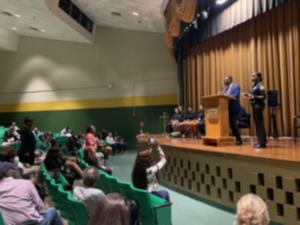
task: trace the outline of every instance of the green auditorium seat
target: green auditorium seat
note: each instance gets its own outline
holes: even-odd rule
[[[0,225],[5,225],[1,212],[0,213]]]
[[[119,187],[119,179],[111,176],[110,175],[106,175],[105,185],[106,187],[105,193],[118,193],[120,192]]]
[[[120,194],[124,195],[127,199],[131,200],[134,199],[133,191],[132,190],[133,186],[130,184],[126,182],[118,181],[119,191]]]
[[[133,193],[134,199],[137,203],[139,208],[139,217],[143,225],[171,225],[171,203],[165,202],[167,201],[158,197],[148,193],[148,191],[139,189],[133,187]]]
[[[49,192],[50,198],[54,204],[55,208],[58,209],[60,208],[59,201],[58,197],[57,199],[57,194],[59,185],[55,183],[55,181],[54,180],[50,178],[46,178],[45,180],[48,192]]]
[[[76,225],[87,225],[89,220],[88,214],[82,202],[73,198],[71,195],[68,195],[68,201],[66,201],[66,203],[71,210],[72,208],[74,219],[74,221]]]
[[[72,209],[69,207],[68,202],[69,201],[68,198],[69,194],[70,196],[72,195],[71,192],[67,191],[65,191],[63,187],[60,185],[58,188],[57,196],[58,198],[60,208],[59,209],[60,212],[62,217],[68,220],[68,224],[71,225],[76,225],[75,220],[75,218]]]
[[[78,150],[78,154],[81,159],[85,158],[84,157],[84,151],[85,150],[82,149]]]

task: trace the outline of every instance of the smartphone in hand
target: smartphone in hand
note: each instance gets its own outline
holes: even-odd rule
[[[157,143],[157,139],[152,137],[153,138],[149,138],[149,143],[152,144],[156,144]]]

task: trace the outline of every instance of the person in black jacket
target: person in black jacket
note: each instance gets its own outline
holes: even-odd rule
[[[35,156],[34,154],[36,142],[35,138],[30,128],[32,127],[33,123],[33,119],[29,117],[26,117],[24,120],[24,127],[20,130],[21,140],[21,146],[19,150],[19,153],[20,161],[24,163],[29,163],[27,164],[33,165]]]
[[[198,132],[199,131],[201,135],[205,135],[205,116],[204,105],[202,104],[199,105],[199,110],[197,114],[195,114],[195,119],[199,121],[198,126],[197,124],[198,128]]]
[[[49,171],[56,172],[61,172],[71,186],[73,186],[74,181],[76,176],[76,174],[69,169],[65,169],[64,164],[65,164],[65,160],[60,157],[60,152],[59,148],[55,147],[52,147],[47,154],[47,155],[44,161],[46,169]]]
[[[266,96],[265,89],[264,85],[261,83],[263,79],[261,73],[257,72],[254,72],[251,79],[254,84],[249,94],[245,94],[244,99],[250,99],[253,110],[253,116],[255,124],[257,137],[258,137],[258,144],[255,145],[254,148],[266,148],[267,139],[263,120],[263,111],[265,107],[265,100]]]
[[[191,121],[195,119],[195,112],[194,114],[193,107],[192,106],[188,106],[188,110],[186,114],[184,116],[184,120],[187,121]]]

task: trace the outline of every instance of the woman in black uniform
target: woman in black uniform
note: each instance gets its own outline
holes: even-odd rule
[[[251,79],[254,85],[253,86],[249,94],[245,94],[244,99],[250,99],[253,110],[253,116],[255,124],[257,137],[258,137],[258,144],[255,145],[254,148],[266,148],[267,139],[263,120],[263,111],[265,107],[265,102],[264,102],[266,97],[265,88],[263,84],[261,83],[263,79],[262,80],[262,76],[260,72],[254,72],[252,75]]]

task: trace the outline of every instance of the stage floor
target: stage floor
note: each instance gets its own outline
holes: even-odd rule
[[[175,138],[169,137],[165,134],[160,135],[142,134],[137,136],[137,138],[143,141],[147,141],[149,137],[156,137],[161,145],[194,150],[199,151],[204,151],[214,153],[229,154],[241,156],[252,157],[263,159],[268,159],[284,161],[294,162],[300,162],[300,142],[299,140],[295,146],[293,138],[286,138],[274,139],[268,140],[267,148],[257,149],[252,148],[256,142],[255,138],[249,138],[243,137],[243,145],[239,146],[224,146],[220,147],[203,145],[202,141],[201,139],[183,138]]]

